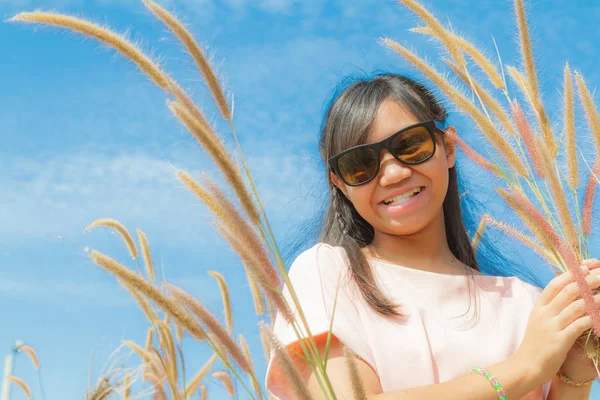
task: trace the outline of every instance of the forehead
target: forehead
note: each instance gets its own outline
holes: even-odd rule
[[[420,122],[418,118],[410,112],[407,108],[397,101],[390,99],[386,99],[380,106],[374,121],[370,129],[366,139],[366,143],[372,143],[380,141],[407,126]]]

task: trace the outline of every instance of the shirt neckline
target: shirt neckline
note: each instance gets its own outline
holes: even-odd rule
[[[477,274],[476,273],[470,274],[453,274],[429,271],[406,267],[398,264],[393,263],[379,259],[373,258],[367,258],[367,260],[384,265],[402,270],[414,271],[416,273],[421,273],[427,275],[435,276],[440,277],[460,277],[464,278],[469,276],[478,277],[495,278],[493,279],[502,278],[509,278],[502,276],[489,275],[481,273]]]

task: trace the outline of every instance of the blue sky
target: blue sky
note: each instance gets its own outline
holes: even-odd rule
[[[265,364],[243,271],[231,251],[212,230],[206,209],[175,179],[171,164],[197,175],[201,169],[218,179],[219,175],[206,154],[170,114],[163,93],[130,63],[93,40],[53,28],[0,22],[0,136],[0,305],[0,356],[6,354],[17,339],[30,343],[38,350],[47,400],[81,397],[85,390],[90,359],[94,377],[122,339],[144,340],[146,321],[128,294],[106,273],[90,262],[84,248],[98,249],[126,263],[129,259],[121,239],[103,228],[83,234],[83,229],[96,218],[111,217],[123,222],[131,232],[140,227],[148,236],[156,265],[163,263],[166,279],[187,289],[220,315],[220,296],[209,269],[223,273],[232,289],[236,332],[248,337],[260,371]],[[393,1],[357,0],[229,0],[159,1],[182,18],[214,58],[214,64],[228,92],[234,94],[237,133],[283,252],[294,257],[293,245],[310,219],[318,213],[326,186],[317,149],[318,132],[325,103],[336,84],[348,74],[385,69],[420,77],[403,60],[377,43],[377,37],[388,36],[414,49],[442,70],[444,66],[436,52],[437,45],[407,30],[418,23],[410,12]],[[600,80],[597,20],[600,8],[593,0],[529,2],[532,35],[544,101],[556,126],[560,127],[562,70],[566,61],[583,73],[593,90]],[[195,97],[232,151],[234,143],[191,60],[159,22],[136,0],[0,0],[0,18],[6,19],[21,11],[53,10],[91,19],[123,32],[161,60],[166,69]],[[511,1],[430,0],[425,3],[438,17],[493,56],[492,34],[505,64],[519,66]],[[190,375],[211,355],[188,338],[182,342]],[[17,359],[15,373],[29,382],[37,399],[41,397],[36,376],[23,356]],[[453,113],[451,119],[465,139],[477,146],[482,143],[467,120]],[[470,181],[485,185],[489,177],[461,159]],[[591,142],[581,119],[582,151],[591,155]],[[225,396],[217,381],[207,379],[212,399]],[[489,207],[501,213],[504,207],[491,197]],[[541,266],[536,256],[526,256],[527,265]],[[600,247],[597,231],[591,249]],[[539,278],[547,281],[549,274],[540,269]],[[25,398],[15,389],[13,399]]]

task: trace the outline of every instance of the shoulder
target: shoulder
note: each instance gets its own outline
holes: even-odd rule
[[[544,289],[537,286],[527,282],[523,280],[518,277],[514,277],[515,284],[519,286],[523,292],[523,296],[529,296],[534,304]]]
[[[344,249],[338,246],[333,246],[320,242],[310,248],[305,250],[297,256],[289,268],[288,275],[293,278],[300,275],[305,276],[308,274],[331,275],[335,272],[339,273],[345,264]]]

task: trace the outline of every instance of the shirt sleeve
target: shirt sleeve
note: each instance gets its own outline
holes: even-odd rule
[[[349,279],[349,270],[339,248],[320,243],[298,255],[287,272],[311,332],[317,341],[326,339],[330,326],[333,335],[373,368],[373,356],[362,325],[358,308],[358,289]],[[281,367],[279,357],[271,350],[266,373],[265,385],[270,394],[281,400],[294,399],[288,379]],[[295,362],[299,361],[292,350],[302,353],[298,337],[292,325],[287,323],[278,311],[273,327],[274,334],[285,347]],[[288,287],[284,285],[283,294],[290,305],[297,321],[301,321],[290,296]],[[303,339],[309,335],[302,334]],[[335,315],[333,313],[335,301]]]

